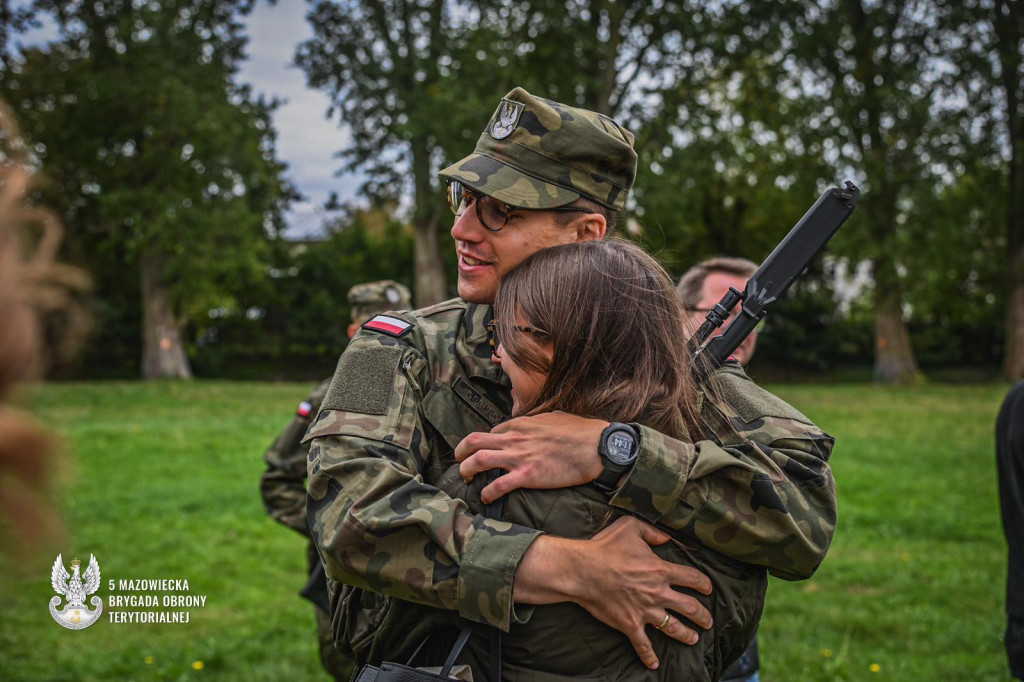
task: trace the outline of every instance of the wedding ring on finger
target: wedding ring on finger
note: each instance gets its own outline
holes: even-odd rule
[[[667,627],[670,622],[671,618],[670,614],[666,613],[665,619],[658,625],[655,626],[655,629],[662,630]]]

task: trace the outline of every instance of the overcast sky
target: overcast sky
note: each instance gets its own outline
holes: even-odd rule
[[[288,164],[287,174],[304,198],[294,204],[287,217],[289,237],[303,237],[319,233],[326,214],[321,208],[332,190],[342,202],[353,200],[361,178],[350,174],[335,178],[335,171],[341,164],[333,155],[347,144],[348,137],[336,120],[328,121],[325,116],[328,105],[327,95],[306,87],[304,74],[291,64],[296,45],[312,36],[312,30],[305,19],[306,3],[299,0],[280,0],[274,5],[260,1],[247,20],[249,42],[247,51],[250,58],[242,65],[238,80],[251,84],[257,93],[286,100],[273,115],[278,135],[277,145],[278,157]],[[26,45],[45,43],[56,38],[56,27],[47,20],[41,27],[16,38],[17,42]]]
[[[291,64],[296,45],[312,36],[312,30],[305,19],[306,3],[295,0],[281,0],[272,6],[261,1],[248,19],[249,59],[242,67],[238,80],[252,84],[257,93],[288,100],[275,112],[274,119],[278,133],[277,148],[279,158],[288,163],[288,175],[305,198],[294,205],[288,219],[288,235],[295,237],[316,234],[323,223],[324,212],[321,208],[331,192],[336,191],[341,201],[353,200],[360,179],[350,174],[335,178],[335,171],[341,164],[334,154],[348,143],[348,136],[339,126],[337,120],[329,121],[324,117],[329,103],[326,94],[307,88],[304,74]]]

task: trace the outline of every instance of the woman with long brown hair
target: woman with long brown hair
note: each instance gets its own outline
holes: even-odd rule
[[[684,317],[671,280],[656,260],[640,248],[619,240],[581,242],[547,249],[534,254],[502,279],[495,304],[496,359],[513,385],[514,417],[558,410],[614,422],[643,424],[673,436],[695,441],[714,437],[708,421],[721,422],[715,414],[716,392],[693,382],[693,360],[683,334]],[[700,545],[693,533],[684,529],[663,528],[675,539],[654,549],[662,558],[699,569],[713,580],[711,595],[693,594],[711,611],[715,624],[692,645],[683,644],[651,628],[650,637],[660,663],[657,670],[646,669],[626,636],[602,623],[574,603],[537,606],[526,623],[514,623],[502,642],[504,678],[552,681],[567,679],[637,680],[715,680],[740,656],[757,630],[766,587],[766,569],[731,559]],[[503,519],[564,538],[593,537],[623,513],[609,504],[610,495],[591,484],[556,490],[516,490],[504,497]],[[444,477],[439,487],[468,503],[471,511],[480,512],[483,476],[466,485],[454,466]],[[474,638],[469,646],[473,669],[488,670],[487,638]],[[667,615],[663,626],[682,614]]]

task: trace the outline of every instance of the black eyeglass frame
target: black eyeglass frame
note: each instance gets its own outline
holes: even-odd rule
[[[486,328],[488,335],[488,340],[492,353],[496,357],[500,357],[498,351],[497,330],[499,323],[497,319],[492,319],[487,323]],[[540,328],[522,325],[513,325],[513,329],[528,334],[549,338],[552,337],[550,333]]]
[[[449,180],[446,189],[446,196],[449,207],[456,216],[461,216],[459,209],[465,199],[470,198],[476,209],[477,218],[482,226],[490,232],[499,232],[506,227],[515,211],[541,211],[590,213],[589,209],[577,207],[563,206],[541,209],[529,208],[513,206],[470,188],[457,180]],[[483,198],[496,203],[503,218],[503,223],[499,228],[492,227],[485,221],[481,208]]]

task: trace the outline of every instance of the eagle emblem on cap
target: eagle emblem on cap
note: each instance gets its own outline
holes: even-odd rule
[[[503,139],[509,136],[517,126],[521,115],[524,109],[524,104],[507,100],[503,100],[494,116],[494,122],[491,127],[491,134],[494,139]]]

